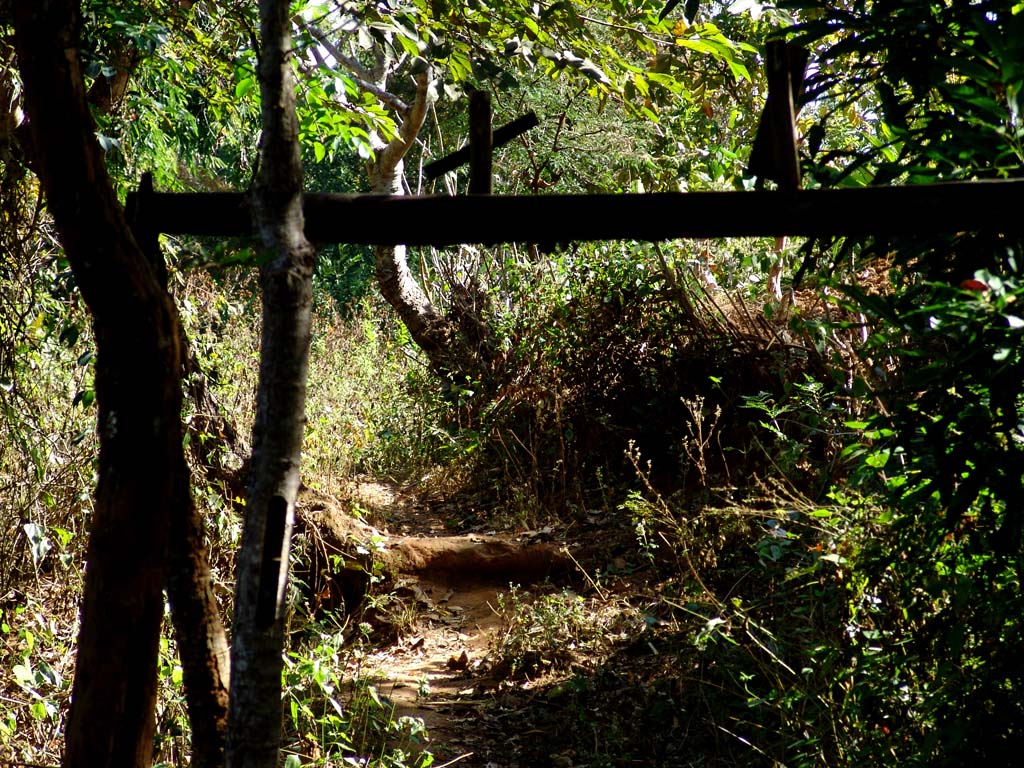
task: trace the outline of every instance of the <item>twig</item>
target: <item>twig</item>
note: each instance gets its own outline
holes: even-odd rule
[[[717,727],[722,731],[738,740],[744,744],[750,747],[763,756],[770,757],[765,751],[747,739],[729,730],[723,726],[719,725]]]
[[[560,551],[569,558],[572,562],[583,575],[586,580],[595,590],[600,598],[603,600],[607,599],[607,596],[597,583],[579,563],[566,546],[562,546]]]
[[[325,34],[313,25],[296,20],[305,29],[342,65],[349,71],[350,75],[359,87],[373,94],[384,103],[396,110],[403,118],[409,111],[411,106],[395,95],[372,82],[372,73],[368,72],[359,62],[342,52],[338,46],[331,42]]]
[[[437,766],[436,768],[446,768],[460,761],[473,756],[475,753],[471,752],[467,752],[457,757],[452,759],[447,762]]]

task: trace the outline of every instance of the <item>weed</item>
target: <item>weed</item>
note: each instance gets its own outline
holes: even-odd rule
[[[155,740],[155,757],[158,766],[174,766],[183,764],[189,757],[191,728],[186,707],[183,679],[183,669],[178,658],[176,642],[172,636],[170,622],[166,621],[160,643],[160,649],[158,659],[158,680],[159,686],[157,716],[157,734]]]
[[[430,465],[442,447],[429,427],[437,419],[431,410],[437,407],[429,397],[407,341],[403,342],[394,321],[380,320],[381,311],[367,302],[356,309],[350,322],[339,324],[336,317],[318,316],[315,323],[307,411],[309,420],[304,447],[304,462],[309,476],[315,477],[318,489],[338,496],[352,476],[366,472],[375,476],[413,473]]]
[[[514,586],[508,592],[499,594],[497,611],[503,620],[503,630],[492,639],[493,672],[500,677],[520,679],[550,672],[590,667],[615,644],[637,633],[643,625],[639,612],[627,605],[613,602],[605,603],[595,599],[588,600],[568,590],[542,596],[531,600]]]
[[[690,415],[690,419],[685,423],[689,438],[682,444],[692,467],[698,471],[700,486],[706,488],[708,483],[708,458],[707,453],[714,438],[717,443],[719,452],[721,454],[720,438],[716,428],[722,416],[722,408],[717,404],[710,415],[705,413],[705,397],[698,395],[691,399],[683,398],[682,401]]]
[[[342,635],[323,632],[315,636],[305,651],[293,651],[286,656],[283,677],[288,725],[292,741],[285,751],[303,756],[303,764],[331,765],[340,760],[346,765],[374,768],[429,768],[434,758],[426,746],[428,736],[421,720],[407,717],[396,717],[395,705],[379,693],[380,678],[363,674],[358,666],[359,652],[353,655],[357,663],[349,681],[341,681],[341,671],[347,667]]]
[[[12,754],[20,755],[21,759],[35,761],[42,757],[57,762],[63,745],[54,735],[61,732],[70,698],[73,642],[69,636],[73,624],[64,617],[55,616],[56,610],[63,607],[73,611],[74,606],[61,601],[50,603],[31,596],[21,605],[0,612],[0,640],[6,657],[10,660],[9,675],[4,677],[2,692],[4,705],[0,719],[0,743]]]

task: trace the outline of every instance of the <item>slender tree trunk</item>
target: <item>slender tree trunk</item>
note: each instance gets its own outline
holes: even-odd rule
[[[175,458],[177,462],[171,516],[167,574],[165,585],[181,661],[186,699],[191,727],[191,767],[196,768],[220,768],[224,765],[227,724],[230,657],[227,638],[214,591],[201,516],[192,496],[191,473],[182,450]],[[146,230],[144,222],[137,219],[132,224],[136,241],[154,268],[162,287],[167,290],[167,277],[157,235]],[[187,338],[179,325],[179,346],[184,357],[190,357]],[[144,178],[143,185],[151,184],[151,178]]]
[[[66,734],[65,766],[149,766],[153,744],[159,632],[162,618],[168,530],[182,461],[180,350],[177,315],[153,268],[134,241],[107,174],[88,110],[78,54],[79,9],[73,0],[15,0],[14,11],[17,51],[37,169],[81,293],[93,316],[97,351],[95,378],[100,443],[98,485],[90,538],[72,703]]]
[[[284,605],[290,537],[299,482],[299,465],[305,418],[305,403],[315,252],[303,235],[302,173],[292,76],[292,55],[288,0],[260,0],[261,34],[260,73],[263,127],[261,165],[255,198],[258,231],[272,258],[261,268],[263,323],[260,371],[243,539],[238,564],[234,621],[227,761],[230,768],[272,768],[277,765],[281,728],[281,677],[284,628]]]
[[[192,497],[187,464],[182,455],[174,497],[174,509],[170,530],[170,549],[166,587],[183,670],[183,679],[191,727],[191,767],[196,768],[221,768],[224,764],[229,692],[229,649],[212,582],[201,517]]]
[[[433,305],[410,271],[406,246],[378,246],[375,250],[376,273],[381,294],[395,310],[417,344],[427,356],[433,368],[443,374],[451,373],[453,358],[454,330],[451,324]],[[371,191],[376,194],[403,195],[404,158],[423,125],[430,102],[430,72],[423,72],[416,76],[416,98],[404,116],[397,135],[388,143],[378,140],[374,148],[378,155],[368,169]],[[382,90],[387,83],[380,82]]]
[[[406,246],[376,246],[375,251],[376,273],[381,294],[397,313],[415,342],[424,352],[435,370],[445,370],[450,367],[447,354],[452,340],[450,327],[444,316],[437,311],[413,276],[408,265]]]
[[[229,649],[213,586],[201,517],[192,497],[191,473],[181,450],[177,458],[170,528],[169,560],[165,584],[181,660],[186,699],[191,727],[191,765],[197,768],[219,768],[224,765],[228,702]],[[160,250],[158,234],[148,226],[146,196],[152,192],[152,174],[143,174],[135,205],[127,212],[135,240],[152,267],[162,288],[168,290],[167,269]],[[196,365],[183,329],[178,326],[179,346],[189,365],[182,365],[182,375],[191,365]],[[205,389],[190,381],[189,392],[194,395],[197,388],[212,401]]]
[[[425,353],[434,371],[448,381],[461,384],[468,378],[478,378],[483,371],[473,344],[460,336],[460,326],[467,323],[475,329],[481,325],[477,316],[456,317],[454,321],[437,310],[409,269],[406,246],[393,246],[378,246],[375,250],[376,273],[381,294],[397,313],[414,341]],[[397,112],[401,119],[397,134],[387,143],[374,133],[371,139],[376,156],[367,168],[371,191],[376,194],[403,195],[404,158],[414,143],[424,123],[427,111],[435,96],[430,67],[415,70],[416,95],[411,106],[387,90],[388,80],[394,73],[396,62],[386,47],[377,48],[375,65],[371,70],[347,55],[313,24],[306,24],[306,29],[351,73],[360,87],[375,95]],[[313,57],[323,62],[314,51]]]

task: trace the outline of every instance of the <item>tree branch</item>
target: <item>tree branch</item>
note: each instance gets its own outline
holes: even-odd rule
[[[404,118],[411,107],[398,97],[376,84],[374,75],[353,58],[347,55],[318,28],[299,19],[293,19],[299,24],[310,34],[333,56],[335,60],[345,68],[359,87],[371,93]]]
[[[415,100],[399,127],[397,134],[387,145],[379,148],[375,171],[377,177],[385,177],[393,173],[414,143],[425,121],[427,111],[432,101],[430,69],[415,76],[417,89]]]

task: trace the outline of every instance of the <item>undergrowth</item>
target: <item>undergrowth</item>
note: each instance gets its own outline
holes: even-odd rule
[[[490,641],[490,673],[501,679],[518,680],[541,677],[550,672],[563,674],[568,671],[592,669],[596,660],[607,655],[613,647],[634,635],[642,624],[640,613],[626,601],[605,601],[600,595],[588,599],[570,590],[539,595],[532,598],[512,585],[507,592],[499,593],[495,609],[502,620],[502,630]]]
[[[427,746],[428,735],[421,719],[396,714],[395,706],[381,691],[381,677],[361,670],[359,663],[360,651],[352,652],[343,634],[323,625],[318,632],[310,633],[303,650],[287,653],[283,682],[288,734],[292,742],[284,751],[300,757],[303,765],[331,765],[340,760],[345,764],[389,768],[428,768],[433,762],[433,757]]]

